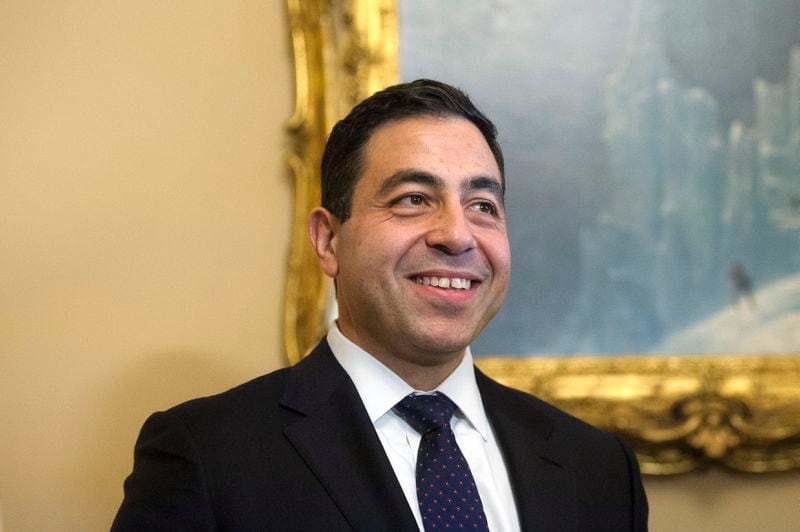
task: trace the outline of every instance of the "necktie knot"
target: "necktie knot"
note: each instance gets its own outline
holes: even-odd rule
[[[431,394],[409,395],[404,398],[394,407],[394,411],[419,433],[424,434],[442,427],[448,425],[456,409],[456,405],[445,395],[438,392]]]

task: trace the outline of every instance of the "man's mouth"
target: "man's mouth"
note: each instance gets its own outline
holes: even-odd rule
[[[469,290],[472,284],[471,279],[445,277],[427,276],[415,276],[414,281],[418,284],[436,287],[444,289],[452,289]]]

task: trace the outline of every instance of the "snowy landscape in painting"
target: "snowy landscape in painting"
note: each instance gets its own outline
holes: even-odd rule
[[[780,0],[681,1],[611,0],[603,3],[574,0],[490,1],[468,9],[453,0],[399,1],[401,76],[407,80],[429,76],[464,87],[497,125],[506,156],[507,205],[513,256],[512,285],[506,305],[472,348],[478,355],[562,355],[602,353],[747,353],[800,352],[800,172],[800,24],[800,2]]]

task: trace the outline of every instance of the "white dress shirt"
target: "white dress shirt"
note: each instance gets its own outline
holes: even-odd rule
[[[353,381],[364,404],[420,529],[424,529],[417,499],[415,466],[421,436],[391,409],[410,393],[433,393],[415,390],[388,368],[344,336],[334,321],[329,330],[327,340],[334,355]],[[476,482],[490,530],[516,532],[520,527],[512,490],[503,458],[483,406],[475,377],[471,353],[468,347],[462,362],[436,390],[446,395],[459,407],[450,422],[458,445],[465,457]]]

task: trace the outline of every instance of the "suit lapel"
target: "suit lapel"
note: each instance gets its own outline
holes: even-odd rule
[[[496,435],[503,454],[514,494],[522,530],[563,531],[576,530],[577,499],[574,474],[564,467],[556,449],[552,449],[552,433],[555,428],[554,423],[546,414],[531,407],[531,399],[520,396],[518,392],[506,388],[493,381],[476,369],[476,376],[486,411]]]
[[[285,407],[305,415],[304,417],[286,427],[284,433],[296,450],[324,487],[354,530],[417,530],[416,522],[367,413],[352,382],[333,356],[325,340],[312,353],[292,369],[292,374],[281,403]]]

